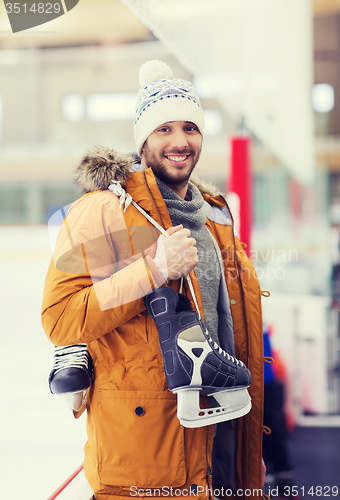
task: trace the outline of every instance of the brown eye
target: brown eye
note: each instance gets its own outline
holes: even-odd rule
[[[186,128],[186,130],[190,132],[193,131],[198,131],[198,128],[194,125],[188,125]]]

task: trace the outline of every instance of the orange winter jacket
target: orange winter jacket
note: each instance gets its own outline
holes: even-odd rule
[[[229,498],[237,491],[237,498],[261,498],[262,415],[263,393],[263,353],[261,303],[261,293],[254,269],[234,234],[228,208],[223,196],[212,196],[203,188],[201,192],[207,203],[208,215],[206,223],[220,247],[233,318],[236,356],[248,366],[252,375],[250,390],[253,405],[250,413],[236,421],[217,424],[214,444],[214,426],[190,429],[181,426],[176,415],[176,396],[167,389],[157,330],[154,322],[145,310],[144,296],[154,288],[165,285],[164,280],[153,260],[158,232],[146,218],[131,204],[125,203],[107,188],[111,180],[120,180],[128,194],[166,230],[172,225],[165,203],[159,191],[151,169],[136,170],[133,156],[120,155],[106,148],[97,147],[83,158],[77,172],[77,180],[86,193],[72,205],[63,221],[46,279],[42,310],[42,321],[45,332],[55,345],[86,343],[94,362],[95,380],[89,391],[86,405],[88,441],[85,446],[85,473],[97,500],[109,500],[121,496],[170,496],[208,498],[214,480],[214,488],[223,488]],[[202,300],[197,280],[193,271],[192,278],[200,311],[203,316]],[[178,291],[178,280],[168,284]],[[191,294],[185,286],[184,293],[192,300]]]

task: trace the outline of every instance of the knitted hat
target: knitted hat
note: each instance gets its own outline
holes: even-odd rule
[[[136,110],[136,117],[134,125],[134,134],[137,151],[141,155],[141,150],[145,141],[148,137],[158,126],[171,121],[188,121],[194,123],[198,128],[203,136],[204,120],[203,113],[200,101],[191,82],[174,78],[171,68],[166,64],[158,60],[151,60],[142,65],[140,69],[139,82],[142,87],[139,92]]]

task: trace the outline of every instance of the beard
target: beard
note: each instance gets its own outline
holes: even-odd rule
[[[167,152],[167,156],[163,152],[157,153],[153,153],[148,147],[146,142],[143,148],[145,162],[147,166],[151,168],[154,174],[161,182],[170,187],[179,187],[187,183],[199,159],[201,150],[195,151],[191,149],[179,150]],[[169,163],[171,162],[165,157],[173,154],[180,155],[189,155],[188,164],[184,166],[177,166]]]

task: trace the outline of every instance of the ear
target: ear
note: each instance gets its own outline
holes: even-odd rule
[[[140,157],[141,159],[141,164],[145,169],[147,166],[145,160],[144,150],[144,146],[141,151]]]
[[[145,141],[142,146],[140,155],[141,159],[141,165],[145,167],[146,168],[147,166],[145,161],[145,157],[144,150],[146,143],[146,141]]]

